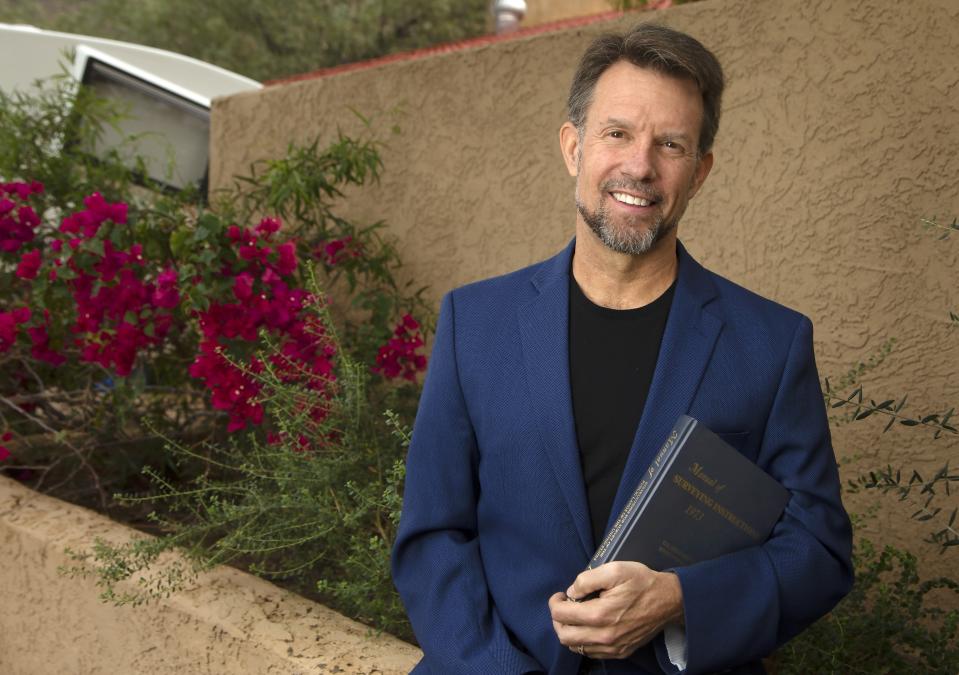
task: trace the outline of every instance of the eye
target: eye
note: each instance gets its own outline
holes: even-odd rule
[[[622,139],[626,137],[625,132],[619,129],[611,129],[606,132],[606,135],[611,138],[618,139]]]
[[[671,139],[665,139],[661,142],[661,146],[668,152],[672,154],[685,154],[686,150],[685,146],[681,142]]]

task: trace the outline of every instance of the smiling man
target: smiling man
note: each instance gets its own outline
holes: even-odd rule
[[[567,168],[575,178],[576,236],[562,254],[529,268],[457,289],[444,297],[431,361],[409,452],[404,507],[393,559],[394,578],[425,656],[414,672],[441,674],[763,672],[759,660],[831,608],[851,587],[849,522],[840,502],[838,480],[813,354],[810,320],[703,269],[678,242],[677,228],[689,201],[700,191],[713,165],[712,143],[718,128],[724,74],[716,58],[695,39],[667,28],[645,24],[624,35],[602,35],[585,52],[574,78],[559,142]],[[768,542],[720,558],[670,570],[653,570],[638,562],[615,562],[582,572],[680,414],[698,418],[787,488],[791,499]]]

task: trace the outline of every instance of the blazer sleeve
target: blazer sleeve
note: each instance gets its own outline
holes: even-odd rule
[[[712,672],[762,658],[830,610],[850,590],[853,580],[851,561],[851,526],[841,503],[839,478],[813,353],[812,324],[803,316],[794,334],[778,388],[765,426],[758,464],[791,491],[791,497],[768,542],[726,556],[675,570],[680,578],[684,598],[688,661],[684,672],[690,675]],[[656,649],[665,670],[675,672],[664,659],[665,649]]]
[[[415,671],[447,675],[501,673],[518,675],[546,670],[512,642],[490,599],[477,537],[478,449],[457,369],[453,295],[449,294],[443,299],[430,362],[409,448],[403,508],[392,558],[393,578],[425,656]]]

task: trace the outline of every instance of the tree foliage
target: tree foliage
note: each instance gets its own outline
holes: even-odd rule
[[[32,22],[38,27],[133,42],[177,52],[209,62],[262,81],[479,35],[487,31],[488,0],[266,0],[250,0],[240,3],[229,0],[142,0],[133,4],[124,0],[87,0],[62,9],[42,12],[29,3],[6,0],[0,3],[0,22]]]

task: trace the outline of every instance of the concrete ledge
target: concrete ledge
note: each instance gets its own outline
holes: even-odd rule
[[[421,655],[413,646],[387,635],[371,636],[369,629],[326,608],[236,569],[222,567],[202,576],[195,586],[148,606],[118,608],[101,602],[93,579],[72,579],[58,574],[58,567],[72,564],[63,549],[88,550],[96,536],[112,541],[126,541],[136,532],[88,510],[34,492],[8,478],[0,477],[0,660],[0,673],[7,675],[104,675],[283,674],[298,675],[331,673],[381,675],[408,673]]]

